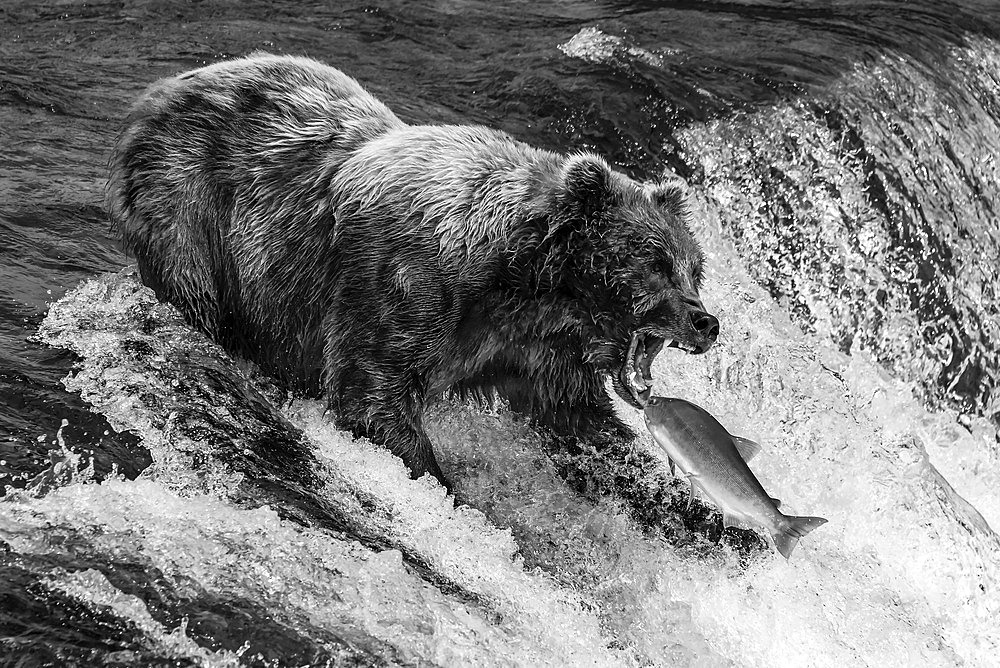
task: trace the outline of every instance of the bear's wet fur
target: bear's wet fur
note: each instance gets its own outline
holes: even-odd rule
[[[479,126],[410,126],[343,72],[306,58],[258,54],[205,67],[157,82],[134,105],[112,156],[107,204],[128,252],[135,256],[143,282],[228,349],[253,361],[295,393],[326,396],[337,425],[388,447],[418,476],[428,472],[445,482],[421,422],[427,397],[446,391],[501,397],[560,436],[597,441],[635,437],[616,415],[604,385],[607,376],[626,401],[640,406],[650,361],[665,341],[701,353],[715,341],[719,324],[703,310],[698,295],[704,256],[687,226],[683,190],[677,183],[640,184],[616,172],[592,153],[560,155],[530,147],[499,131]]]

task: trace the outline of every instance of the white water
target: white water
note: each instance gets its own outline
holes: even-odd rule
[[[305,432],[318,457],[324,496],[348,508],[359,524],[424,559],[439,574],[479,597],[477,604],[443,593],[405,567],[399,550],[379,551],[280,519],[272,509],[239,506],[232,497],[243,476],[218,463],[193,465],[192,453],[214,448],[176,436],[140,394],[172,391],[156,367],[169,367],[168,352],[189,349],[227,359],[127,275],[89,281],[52,307],[41,334],[46,341],[78,351],[83,367],[66,381],[117,427],[139,433],[156,462],[140,480],[93,483],[81,475],[44,496],[14,495],[3,502],[0,534],[21,554],[61,553],[60,526],[85,535],[99,554],[140,554],[177,586],[260,602],[277,619],[304,630],[349,628],[386,643],[400,660],[469,665],[988,666],[1000,655],[1000,541],[989,525],[1000,526],[1000,484],[995,434],[983,423],[963,430],[954,414],[924,411],[911,391],[862,356],[845,357],[817,338],[802,334],[748,276],[705,207],[697,214],[711,269],[703,297],[726,326],[718,346],[700,358],[665,352],[655,364],[656,394],[680,396],[705,406],[733,432],[753,438],[765,446],[753,469],[788,513],[822,515],[830,522],[802,540],[789,562],[768,551],[744,564],[729,547],[677,546],[642,533],[613,500],[589,502],[560,481],[532,429],[514,415],[446,402],[428,417],[443,466],[471,507],[456,508],[435,483],[408,479],[399,460],[332,427],[317,402],[296,402],[282,411]],[[77,573],[50,581],[50,586],[134,622],[160,650],[215,665],[235,664],[239,653],[205,650],[186,637],[184,630],[158,627],[137,597],[120,594],[100,573]],[[151,344],[148,366],[133,364],[123,343],[141,339]],[[147,336],[140,326],[153,311],[164,326]],[[639,414],[623,404],[618,409],[640,431]],[[654,447],[645,435],[637,447]]]
[[[725,174],[694,195],[698,230],[709,257],[704,301],[723,323],[722,340],[700,358],[666,350],[654,364],[655,394],[684,397],[707,408],[731,430],[763,443],[752,468],[787,513],[825,516],[830,522],[803,539],[788,563],[770,551],[746,558],[724,544],[672,540],[643,533],[614,499],[589,500],[562,481],[532,428],[515,415],[447,401],[432,408],[427,424],[443,466],[467,506],[458,507],[430,480],[410,481],[395,457],[332,427],[319,402],[299,401],[280,409],[303,432],[315,457],[319,495],[351,516],[354,529],[394,547],[384,550],[279,517],[278,509],[246,502],[243,483],[253,474],[232,469],[217,443],[179,428],[186,402],[244,439],[224,393],[196,398],[185,386],[184,365],[212,364],[238,383],[256,384],[127,273],[88,281],[53,306],[40,334],[47,343],[76,350],[84,362],[66,382],[120,429],[137,432],[155,462],[136,482],[113,478],[97,485],[73,453],[64,453],[31,492],[10,494],[0,504],[0,536],[18,556],[71,556],[83,549],[113,571],[122,563],[140,563],[180,594],[253,601],[278,623],[337,652],[328,637],[345,639],[387,662],[488,666],[580,665],[777,666],[992,666],[1000,654],[1000,542],[992,527],[1000,527],[1000,447],[987,422],[921,407],[918,387],[896,380],[858,348],[848,357],[827,342],[822,298],[811,304],[821,334],[804,334],[753,280],[721,230],[720,203],[750,197]],[[214,666],[238,665],[255,659],[250,649],[210,650],[197,643],[186,625],[163,625],[141,597],[123,591],[98,569],[56,569],[45,575],[44,586],[132,624],[157,654]],[[566,54],[601,62],[620,57],[655,64],[660,55],[591,29],[562,46]],[[690,151],[718,140],[726,147],[725,127],[694,126],[682,137]],[[428,583],[403,555],[413,555],[466,597]],[[653,449],[638,413],[621,403],[617,408],[643,436],[635,447]]]
[[[999,369],[1000,313],[996,308],[1000,278],[1000,229],[995,208],[1000,198],[997,157],[1000,152],[1000,100],[996,77],[1000,62],[1000,48],[994,40],[968,36],[930,65],[891,51],[859,62],[828,85],[771,102],[738,107],[710,121],[685,124],[673,132],[672,162],[685,167],[738,250],[754,280],[779,299],[798,325],[836,342],[840,349],[869,352],[898,378],[913,380],[928,403],[948,402],[969,412],[990,416],[998,413],[998,395],[990,391]],[[586,27],[559,48],[568,56],[630,73],[638,65],[655,66],[668,52],[641,48],[630,40]]]

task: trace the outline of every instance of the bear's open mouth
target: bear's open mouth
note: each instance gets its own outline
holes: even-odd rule
[[[637,332],[632,336],[627,356],[620,370],[618,380],[620,386],[619,391],[623,398],[639,408],[644,407],[648,401],[652,388],[651,365],[657,354],[665,347],[677,348],[691,354],[702,352],[695,343],[675,339],[668,341],[664,338],[648,332]],[[621,390],[627,390],[628,396]]]
[[[625,361],[620,371],[620,382],[623,388],[627,389],[635,405],[641,407],[645,405],[650,395],[652,384],[651,372],[650,368],[653,360],[666,343],[665,339],[649,333],[638,332],[633,334]],[[683,347],[679,341],[671,341],[669,346]]]

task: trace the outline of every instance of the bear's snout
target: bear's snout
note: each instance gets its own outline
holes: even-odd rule
[[[698,354],[704,353],[716,342],[720,329],[720,323],[716,317],[706,312],[700,299],[690,294],[683,296],[683,301],[687,307],[691,323],[698,336],[699,340],[695,342],[693,353]]]
[[[720,329],[720,323],[716,317],[702,310],[694,310],[690,312],[691,323],[700,336],[704,338],[704,343],[698,343],[694,352],[698,354],[706,352],[717,340]]]

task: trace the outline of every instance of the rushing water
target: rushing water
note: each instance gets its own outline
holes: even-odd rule
[[[1000,206],[1000,9],[990,2],[499,3],[63,2],[48,0],[0,5],[0,487],[0,665],[530,665],[991,666],[1000,652],[1000,483],[998,437]],[[507,411],[443,400],[428,415],[429,430],[462,504],[426,480],[409,481],[397,459],[332,427],[318,402],[287,401],[268,382],[197,333],[135,280],[101,210],[107,154],[128,104],[148,81],[254,49],[310,55],[345,69],[410,122],[486,123],[546,149],[592,148],[640,179],[673,170],[691,183],[697,230],[711,261],[703,298],[724,325],[719,345],[701,358],[666,350],[655,365],[656,393],[684,397],[705,406],[732,430],[764,444],[753,470],[790,513],[822,515],[831,521],[801,541],[789,563],[775,556],[752,532],[728,529],[701,503],[687,511],[686,496],[662,462],[637,472],[630,452],[606,459],[549,454],[530,425]],[[609,492],[608,479],[636,475],[628,499]],[[643,433],[640,416],[620,403],[621,415]],[[637,449],[659,456],[645,436]]]

